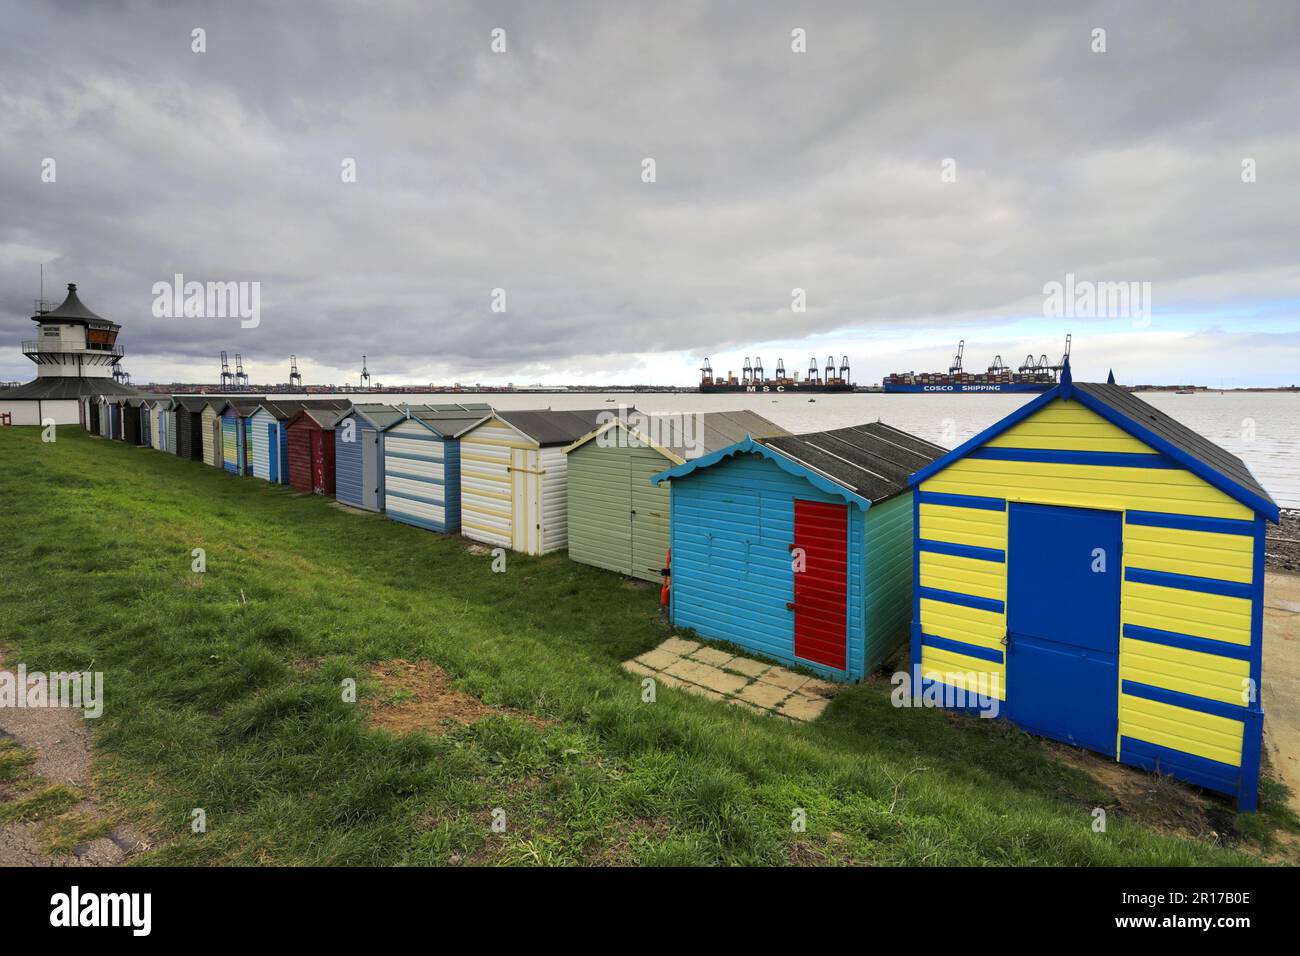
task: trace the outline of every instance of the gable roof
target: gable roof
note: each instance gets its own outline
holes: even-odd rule
[[[410,419],[416,421],[444,437],[455,438],[489,418],[493,413],[492,407],[485,403],[449,403],[409,407]],[[397,408],[397,418],[384,427],[383,431],[393,427],[408,419],[405,408]]]
[[[261,401],[251,414],[261,410],[281,421],[287,421],[306,408],[313,408],[325,410],[337,410],[341,413],[345,413],[351,408],[351,403],[345,399],[321,399],[317,400],[271,400]]]
[[[191,413],[201,413],[203,409],[212,403],[204,397],[200,396],[175,396],[174,400],[176,404],[184,408]]]
[[[619,428],[627,432],[643,445],[654,449],[676,464],[719,450],[744,439],[747,434],[759,438],[791,435],[784,428],[749,410],[738,410],[689,414],[636,414],[627,419],[608,421],[580,438],[563,450],[570,453],[613,428]],[[689,444],[681,424],[684,418],[693,419]]]
[[[604,416],[615,414],[621,417],[636,410],[620,407],[617,413],[607,409],[573,410],[496,410],[494,415],[536,442],[541,447],[568,445],[609,420]]]
[[[805,479],[815,486],[867,510],[873,505],[906,491],[908,475],[920,463],[932,461],[945,453],[943,448],[880,422],[825,431],[775,437],[759,440],[748,434],[743,440],[704,457],[673,467],[652,477],[652,483],[683,477],[698,469],[709,467],[737,454],[756,453],[772,461],[782,469]]]
[[[1237,501],[1276,523],[1280,509],[1242,460],[1167,414],[1118,385],[1107,383],[1073,383],[1067,359],[1059,384],[912,476],[909,482],[914,486],[969,454],[1014,425],[1028,418],[1052,401],[1070,399],[1078,402]]]
[[[908,490],[908,477],[918,468],[923,467],[946,454],[946,449],[879,421],[862,425],[812,433],[764,439],[765,444],[826,475],[875,504]]]
[[[213,402],[213,406],[219,415],[224,415],[227,409],[233,409],[236,414],[242,417],[250,415],[266,400],[264,396],[248,396],[246,397],[219,399]]]
[[[336,424],[347,412],[348,408],[328,407],[305,405],[289,418],[285,427],[288,428],[301,421],[309,419],[323,430],[333,430]]]

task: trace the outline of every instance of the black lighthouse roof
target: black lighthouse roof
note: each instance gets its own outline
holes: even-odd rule
[[[67,288],[68,292],[64,301],[52,310],[38,313],[32,316],[32,320],[38,322],[53,320],[86,324],[94,324],[100,327],[120,328],[120,326],[98,315],[86,307],[77,296],[76,283],[68,283]]]

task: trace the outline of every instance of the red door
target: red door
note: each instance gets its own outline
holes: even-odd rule
[[[798,658],[842,670],[846,667],[847,634],[846,629],[848,564],[848,517],[847,506],[794,499],[794,548],[803,552],[805,569],[794,572],[794,654]]]

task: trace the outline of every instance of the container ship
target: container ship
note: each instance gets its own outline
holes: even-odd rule
[[[1001,355],[997,355],[985,372],[970,372],[963,367],[964,340],[959,342],[957,353],[947,372],[897,372],[886,376],[881,384],[885,393],[1010,393],[1043,392],[1057,384],[1059,374],[1070,354],[1071,336],[1067,334],[1064,353],[1059,363],[1051,364],[1045,353],[1036,362],[1032,354],[1027,355],[1023,364],[1014,370],[1003,362]]]
[[[811,360],[806,377],[801,379],[798,371],[788,376],[782,359],[778,359],[773,379],[766,377],[761,358],[752,364],[746,356],[740,377],[729,370],[725,376],[715,376],[708,357],[703,362],[699,392],[704,393],[738,392],[755,393],[797,393],[851,392],[855,389],[851,382],[848,357],[844,356],[837,367],[832,356],[828,356],[824,369],[820,369],[815,357]]]

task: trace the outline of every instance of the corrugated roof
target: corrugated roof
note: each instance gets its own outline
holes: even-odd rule
[[[429,405],[411,408],[411,417],[417,418],[444,436],[454,437],[489,417],[493,411],[492,407],[485,403],[452,403]]]
[[[607,420],[605,416],[616,413],[609,409],[573,410],[497,410],[496,415],[544,447],[569,444],[593,431]],[[636,409],[621,408],[622,418]]]
[[[74,400],[89,397],[102,397],[116,399],[124,397],[138,397],[144,394],[135,388],[117,383],[110,378],[44,377],[10,389],[0,389],[0,400]]]
[[[1113,409],[1188,455],[1200,461],[1227,479],[1269,502],[1273,502],[1271,496],[1256,479],[1242,460],[1195,431],[1118,385],[1098,383],[1076,383],[1072,386]]]
[[[946,449],[881,422],[875,422],[840,429],[762,439],[763,444],[820,473],[874,503],[907,491],[909,475],[947,453]]]

